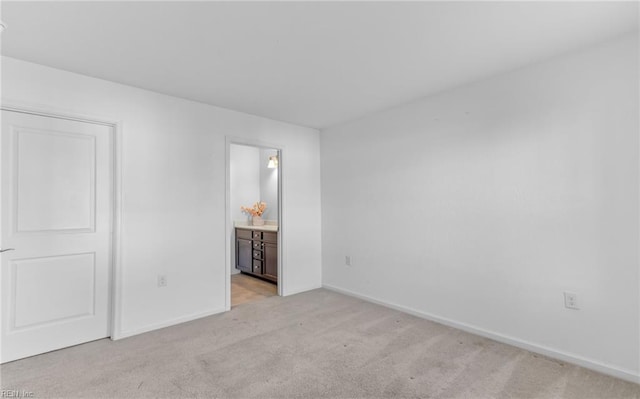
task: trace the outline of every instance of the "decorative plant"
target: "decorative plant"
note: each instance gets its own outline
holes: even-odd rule
[[[252,208],[245,207],[241,207],[241,210],[253,216],[256,216],[261,217],[267,207],[265,202],[256,202],[253,206]]]

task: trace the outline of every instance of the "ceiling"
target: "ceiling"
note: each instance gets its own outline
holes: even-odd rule
[[[268,2],[3,2],[1,19],[9,26],[2,34],[2,54],[12,57],[171,95],[309,127],[325,128],[460,85],[507,71],[638,29],[638,2]]]

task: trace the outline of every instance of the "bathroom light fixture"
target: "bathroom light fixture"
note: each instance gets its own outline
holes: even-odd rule
[[[269,160],[267,167],[272,169],[278,167],[278,156],[271,156],[270,155]]]

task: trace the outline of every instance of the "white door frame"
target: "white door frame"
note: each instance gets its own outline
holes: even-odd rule
[[[110,189],[112,197],[111,248],[109,267],[109,296],[108,300],[109,306],[108,316],[109,331],[111,340],[121,339],[122,292],[121,275],[122,277],[121,262],[122,190],[122,121],[111,118],[83,114],[44,105],[34,105],[8,100],[2,100],[1,110],[76,121],[102,125],[111,127],[110,144],[112,176]]]
[[[284,217],[283,212],[285,201],[285,197],[283,188],[284,184],[282,177],[283,171],[284,146],[278,144],[266,142],[261,140],[230,136],[225,136],[226,145],[225,162],[226,176],[225,221],[225,289],[226,293],[225,298],[225,310],[229,311],[231,307],[231,232],[233,228],[233,221],[231,216],[230,191],[230,152],[231,144],[243,145],[267,149],[272,149],[277,150],[279,155],[277,172],[278,180],[278,246],[277,254],[278,256],[278,279],[277,290],[279,296],[285,296],[285,263],[283,247],[286,245],[283,224]]]

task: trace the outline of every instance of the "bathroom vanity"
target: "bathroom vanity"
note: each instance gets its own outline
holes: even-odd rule
[[[276,226],[266,225],[264,226],[236,226],[235,230],[236,252],[236,263],[235,267],[242,272],[274,282],[278,283],[278,235]]]

